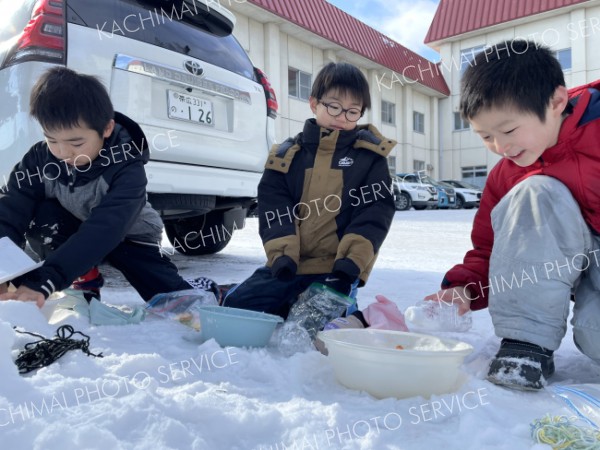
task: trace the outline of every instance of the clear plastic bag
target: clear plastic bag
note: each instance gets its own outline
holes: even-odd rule
[[[413,306],[408,307],[404,312],[404,316],[409,323],[420,330],[431,331],[453,331],[464,332],[469,330],[472,326],[472,317],[470,311],[460,316],[458,314],[458,304],[454,303],[452,304],[441,301],[420,300]]]
[[[575,385],[554,385],[550,386],[550,390],[556,398],[561,400],[565,403],[567,407],[571,409],[579,419],[600,431],[600,385],[596,384],[577,384]]]
[[[552,385],[547,388],[556,400],[564,405],[559,414],[548,414],[542,418],[535,420],[531,425],[531,432],[534,442],[550,445],[553,449],[578,450],[600,450],[600,384],[575,384],[573,385]]]
[[[146,307],[148,312],[161,317],[175,320],[200,332],[200,306],[207,305],[219,305],[215,295],[211,292],[199,289],[189,289],[191,290],[173,291],[175,292],[157,294],[149,301]]]
[[[306,330],[311,340],[315,339],[316,335],[328,322],[341,316],[349,306],[353,304],[355,300],[336,291],[320,283],[313,283],[300,295],[288,314],[286,322],[294,322]]]

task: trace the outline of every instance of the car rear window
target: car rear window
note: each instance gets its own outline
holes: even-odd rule
[[[99,46],[116,36],[123,36],[183,54],[223,68],[255,81],[253,65],[245,52],[233,35],[229,34],[227,29],[215,15],[214,9],[208,8],[208,12],[201,7],[200,1],[178,0],[68,0],[68,22],[80,25],[96,30]]]

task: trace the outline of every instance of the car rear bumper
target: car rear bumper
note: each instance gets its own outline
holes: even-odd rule
[[[419,201],[413,201],[412,204],[413,206],[422,207],[420,206],[428,207],[438,206],[438,201],[436,198],[435,200]]]
[[[209,167],[151,161],[145,166],[148,180],[147,192],[156,193],[178,193],[212,195],[219,197],[257,197],[257,189],[262,173],[251,172]]]

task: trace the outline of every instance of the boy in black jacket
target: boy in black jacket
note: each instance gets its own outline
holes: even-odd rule
[[[41,124],[46,139],[34,145],[12,171],[0,203],[0,237],[7,236],[19,246],[23,246],[26,238],[36,253],[46,261],[42,266],[12,281],[17,291],[7,294],[7,283],[0,285],[0,300],[11,299],[36,302],[40,308],[48,296],[69,287],[87,300],[98,298],[103,279],[96,266],[105,260],[118,269],[146,302],[157,293],[191,289],[190,284],[181,278],[175,266],[159,251],[163,224],[158,214],[147,201],[144,165],[150,157],[146,139],[139,125],[124,115],[115,112],[105,87],[94,77],[77,73],[64,67],[49,69],[38,81],[31,92],[30,112]]]
[[[316,118],[305,121],[303,132],[273,148],[267,160],[265,171],[258,188],[258,205],[260,233],[268,260],[265,266],[260,268],[248,279],[228,292],[224,305],[277,314],[285,318],[300,294],[313,282],[322,283],[345,295],[350,295],[354,287],[364,285],[374,264],[378,251],[388,232],[395,212],[392,184],[386,157],[395,145],[395,141],[385,138],[371,125],[357,126],[357,122],[371,105],[368,82],[358,68],[346,63],[329,63],[318,74],[312,87],[310,106]]]

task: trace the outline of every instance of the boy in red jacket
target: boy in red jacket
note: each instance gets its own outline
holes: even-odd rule
[[[472,230],[473,249],[466,254],[463,262],[448,271],[442,283],[442,290],[426,299],[460,302],[459,308],[461,312],[489,307],[496,335],[502,338],[500,349],[491,363],[487,378],[493,383],[516,389],[540,390],[554,371],[553,352],[558,348],[566,330],[572,293],[575,299],[572,323],[575,343],[580,350],[596,362],[600,362],[600,139],[600,81],[567,91],[561,67],[549,49],[530,41],[516,40],[500,43],[481,52],[466,71],[462,81],[460,110],[488,149],[504,158],[490,172]]]

